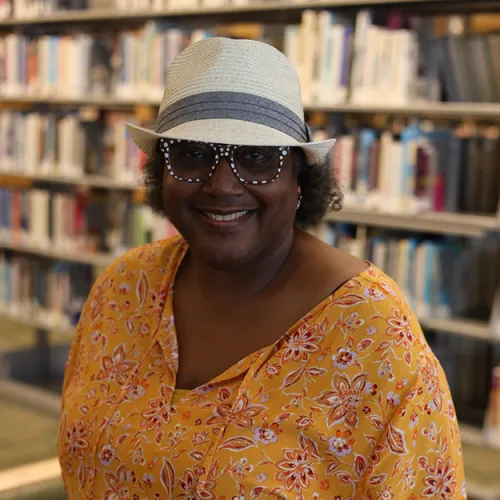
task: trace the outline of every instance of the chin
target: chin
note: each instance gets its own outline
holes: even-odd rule
[[[194,242],[191,248],[197,256],[207,264],[216,269],[223,271],[229,271],[243,267],[251,262],[257,253],[255,247],[255,240],[250,246],[247,242],[231,240],[226,241]]]

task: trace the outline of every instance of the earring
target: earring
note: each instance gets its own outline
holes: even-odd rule
[[[298,210],[300,208],[302,199],[302,195],[300,195],[298,199],[297,206],[296,205],[296,210]]]

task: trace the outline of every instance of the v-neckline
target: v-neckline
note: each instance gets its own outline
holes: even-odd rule
[[[191,389],[177,388],[177,377],[179,369],[179,346],[175,322],[173,299],[176,278],[181,265],[189,249],[187,242],[179,235],[178,248],[173,257],[170,271],[167,275],[168,287],[163,316],[163,320],[167,322],[168,328],[160,329],[160,333],[165,332],[167,338],[163,339],[171,351],[171,358],[167,361],[173,378],[171,387],[172,392],[177,389],[187,391],[183,399],[193,393],[203,393],[221,382],[239,377],[248,372],[257,361],[261,360],[260,364],[276,350],[278,345],[288,340],[302,325],[307,323],[311,318],[316,316],[340,294],[349,284],[353,279],[358,279],[371,272],[374,264],[367,262],[368,268],[348,280],[321,301],[296,322],[273,343],[258,349],[244,358],[238,361],[218,375],[198,387]]]

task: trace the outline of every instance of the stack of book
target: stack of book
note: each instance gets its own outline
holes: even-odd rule
[[[166,237],[175,233],[172,225],[164,218],[154,213],[144,205],[138,205],[128,196],[116,192],[103,194],[93,193],[85,194],[75,193],[68,189],[14,189],[0,188],[0,241],[12,245],[43,250],[55,249],[73,254],[99,252],[114,255],[118,255],[131,248]]]
[[[139,184],[141,175],[141,168],[145,157],[132,141],[125,128],[125,121],[138,122],[132,113],[114,112],[100,113],[96,110],[70,111],[38,112],[0,111],[0,172],[23,175],[32,175],[42,177],[46,175],[77,179],[81,179],[83,175],[97,175],[106,177],[120,183]]]
[[[205,30],[182,30],[160,21],[148,21],[141,29],[96,35],[84,33],[76,34],[31,36],[20,33],[10,33],[0,36],[0,67],[5,67],[5,71],[0,73],[0,95],[13,98],[27,95],[43,98],[82,99],[112,95],[116,98],[157,102],[161,101],[167,69],[176,55],[188,45],[209,35]]]
[[[23,315],[34,318],[44,318],[48,325],[61,328],[69,328],[77,323],[83,305],[90,291],[93,281],[92,270],[88,266],[62,262],[51,264],[32,258],[10,255],[0,251],[0,312],[4,312],[14,315]]]
[[[406,234],[402,232],[377,230],[369,235],[349,225],[323,223],[316,233],[321,239],[347,252],[372,262],[395,280],[412,307],[421,318],[465,318],[473,320],[488,322],[494,301],[496,291],[500,285],[500,235],[493,233],[479,239],[465,242],[457,238],[444,236],[436,237]]]
[[[500,197],[500,129],[496,126],[474,126],[470,124],[453,127],[447,126],[435,126],[428,122],[416,121],[405,126],[395,123],[384,129],[377,129],[369,127],[351,127],[347,130],[332,129],[326,132],[317,129],[315,136],[331,134],[338,137],[335,150],[334,161],[337,177],[345,194],[345,206],[358,207],[393,213],[415,213],[425,211],[446,212],[459,212],[479,214],[496,214],[499,207]]]

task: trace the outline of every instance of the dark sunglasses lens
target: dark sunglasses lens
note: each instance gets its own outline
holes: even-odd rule
[[[208,144],[184,141],[169,144],[169,155],[170,165],[174,174],[185,179],[198,179],[203,180],[208,178],[216,161],[216,154],[213,148]]]
[[[239,146],[234,152],[234,163],[240,177],[248,182],[268,182],[275,178],[279,171],[284,157],[283,151],[276,147],[254,146]]]

